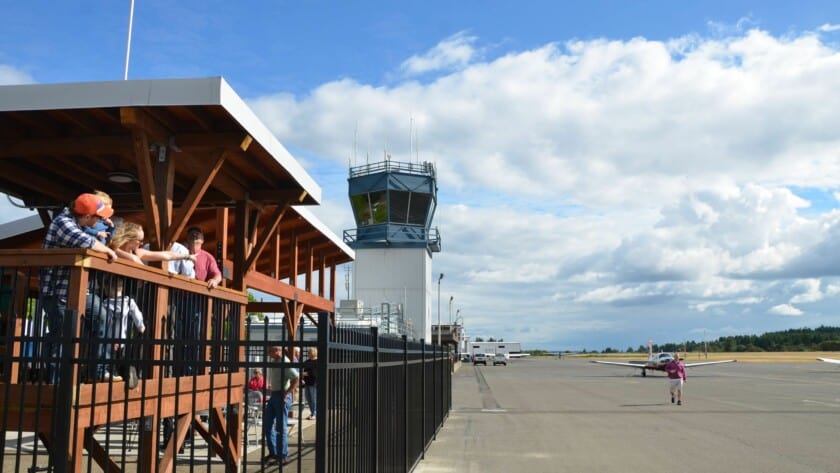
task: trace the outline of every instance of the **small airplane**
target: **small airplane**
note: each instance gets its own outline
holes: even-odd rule
[[[524,353],[519,352],[515,353],[506,353],[505,356],[507,359],[514,358],[519,358],[528,357],[531,355],[528,353]]]
[[[818,361],[820,361],[833,364],[840,364],[840,359],[824,358],[817,358]]]
[[[647,361],[640,361],[618,362],[593,360],[592,363],[621,366],[637,368],[642,370],[642,376],[646,376],[647,370],[664,371],[665,365],[674,359],[672,353],[662,352],[655,354],[652,351],[652,340],[649,340],[647,344],[649,351],[649,356]],[[700,366],[736,362],[737,360],[728,360],[705,362],[689,363],[685,363],[685,368]]]

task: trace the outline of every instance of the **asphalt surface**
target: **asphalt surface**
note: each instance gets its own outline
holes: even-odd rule
[[[683,406],[671,405],[666,378],[660,372],[641,377],[638,369],[593,364],[582,359],[512,359],[508,366],[461,366],[453,377],[453,410],[414,473],[559,472],[813,472],[840,472],[840,366],[821,363],[738,363],[689,368]]]

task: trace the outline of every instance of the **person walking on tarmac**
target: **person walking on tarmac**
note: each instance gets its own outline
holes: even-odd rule
[[[674,356],[672,360],[666,364],[665,369],[669,379],[669,385],[671,397],[671,403],[675,403],[675,394],[677,405],[682,405],[682,399],[683,389],[686,378],[685,366],[678,353],[674,353]]]

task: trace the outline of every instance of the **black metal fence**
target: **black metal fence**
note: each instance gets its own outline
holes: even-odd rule
[[[121,303],[102,322],[94,305],[88,304],[82,317],[67,309],[59,324],[49,321],[37,295],[38,268],[0,268],[0,442],[0,471],[20,472],[111,471],[201,471],[390,472],[411,472],[448,415],[451,404],[450,356],[437,347],[377,333],[377,329],[335,328],[326,313],[320,314],[316,332],[303,318],[295,338],[269,336],[268,321],[245,324],[246,334],[240,335],[242,307],[237,303],[104,272],[89,271],[89,293],[105,301],[129,293],[142,314],[165,314],[141,331],[135,324],[128,325]],[[286,463],[265,463],[270,453],[264,436],[272,427],[263,422],[266,402],[277,386],[262,391],[260,396],[250,396],[246,389],[249,375],[256,369],[305,368],[308,348],[317,348],[317,417],[308,421],[303,385],[298,388],[288,427],[289,455]],[[273,362],[265,355],[275,345],[287,351],[290,361]],[[296,348],[301,357],[293,360]]]
[[[369,329],[333,328],[324,314],[320,314],[318,336],[319,352],[329,355],[319,359],[318,371],[327,375],[318,391],[318,405],[326,407],[327,416],[318,416],[316,472],[411,472],[443,423],[451,407],[451,362],[448,354],[438,347],[391,336],[379,336],[375,327]]]

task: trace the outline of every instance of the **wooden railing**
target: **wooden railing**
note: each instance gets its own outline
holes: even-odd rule
[[[165,270],[119,260],[110,264],[103,255],[87,250],[52,249],[48,250],[0,250],[0,397],[0,431],[34,432],[48,448],[43,460],[57,471],[80,471],[83,449],[104,469],[114,471],[117,465],[91,435],[103,425],[134,420],[150,428],[142,429],[137,471],[172,471],[175,455],[191,425],[212,444],[212,450],[233,470],[238,463],[242,409],[228,409],[242,403],[246,378],[241,367],[244,312],[248,297],[242,292],[221,288],[208,289],[205,283],[170,274]],[[41,268],[62,267],[69,269],[69,289],[63,327],[49,327],[41,302],[39,287]],[[127,330],[128,338],[122,339],[119,318],[93,308],[90,301],[98,297],[101,304],[119,295],[133,297],[145,320],[145,333]],[[159,459],[158,424],[164,419],[173,419],[168,445]],[[101,355],[120,345],[129,358],[121,362]],[[197,422],[199,412],[206,412],[209,423]],[[124,379],[114,383],[122,366]],[[111,379],[104,379],[102,373],[109,372]],[[60,354],[50,347],[61,346]]]

